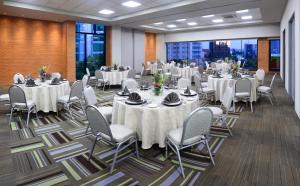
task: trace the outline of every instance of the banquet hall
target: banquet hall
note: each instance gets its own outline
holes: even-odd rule
[[[53,185],[142,186],[259,185],[300,186],[300,0],[80,0],[0,0],[0,185]]]

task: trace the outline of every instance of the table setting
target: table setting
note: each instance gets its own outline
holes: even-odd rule
[[[104,79],[109,81],[110,83],[110,85],[120,85],[122,84],[122,80],[127,79],[128,74],[129,70],[126,68],[125,68],[122,66],[116,67],[118,66],[114,66],[114,68],[106,67],[102,67],[104,68],[100,69],[102,72],[102,74]]]

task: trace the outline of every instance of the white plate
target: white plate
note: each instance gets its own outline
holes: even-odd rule
[[[151,108],[155,108],[159,106],[156,104],[149,104],[148,107]]]
[[[185,99],[188,101],[194,101],[194,98],[188,97],[190,98]]]

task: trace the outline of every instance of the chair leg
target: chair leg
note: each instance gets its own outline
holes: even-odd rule
[[[135,142],[136,154],[137,158],[140,158],[138,146],[138,141],[136,137]]]
[[[79,100],[80,104],[82,110],[84,116],[85,115],[85,111],[81,100],[80,101]]]
[[[85,134],[87,134],[89,127],[90,129],[90,125],[89,123],[86,129]]]
[[[270,94],[267,95],[267,96],[271,104],[272,106],[273,104],[273,102]]]
[[[28,110],[27,119],[26,125],[28,128],[29,123],[30,115],[30,112],[32,111]]]
[[[91,151],[90,150],[89,161],[91,159],[95,146],[98,139],[97,137],[96,137],[93,144]]]
[[[35,107],[36,119],[38,119],[38,112],[36,106]]]
[[[178,158],[181,171],[183,178],[185,178],[184,170],[182,164],[180,153],[177,147],[176,148]]]
[[[70,109],[70,105],[68,105],[67,108],[70,115],[73,120],[74,118]]]
[[[168,145],[167,138],[165,144],[166,144],[165,151],[165,159],[169,158],[168,157]]]
[[[113,162],[111,166],[110,173],[112,173],[113,172],[116,161],[118,154],[119,149],[120,147],[120,143],[117,147],[113,160]]]
[[[212,162],[215,167],[215,163],[213,157],[211,153],[210,147],[209,147],[207,139],[205,139],[205,143],[207,148]]]
[[[56,104],[57,110],[57,118],[59,115],[59,104]]]
[[[13,111],[13,108],[11,108],[10,117],[9,122],[9,126],[11,123]]]
[[[250,102],[251,112],[253,112],[253,105],[251,101]]]

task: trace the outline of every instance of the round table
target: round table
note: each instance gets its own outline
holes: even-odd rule
[[[222,97],[225,91],[228,86],[234,88],[234,87],[236,80],[231,78],[231,75],[226,75],[224,74],[222,78],[214,78],[211,74],[208,78],[208,88],[215,90],[215,96],[216,100],[222,100]],[[252,102],[257,100],[257,96],[256,91],[258,85],[258,80],[255,78],[247,78],[250,79],[252,87],[251,90],[251,94],[250,101]]]
[[[127,79],[128,73],[129,71],[127,70],[123,71],[111,70],[113,71],[105,72],[107,71],[102,71],[103,77],[104,79],[109,81],[110,83],[110,85],[120,85],[122,84],[122,80]]]
[[[192,78],[194,74],[198,69],[197,67],[192,68],[188,66],[189,67],[182,67],[184,68],[177,67],[178,71],[178,72],[181,76],[183,78],[190,79],[192,82]]]
[[[118,124],[122,124],[131,129],[137,131],[139,139],[142,141],[142,149],[149,149],[154,144],[158,144],[161,148],[165,147],[165,139],[169,131],[177,128],[182,127],[185,118],[194,110],[199,107],[199,99],[198,95],[193,97],[188,98],[184,96],[180,96],[183,102],[181,105],[174,107],[168,107],[161,104],[161,103],[167,94],[173,91],[178,93],[183,90],[164,90],[161,96],[154,96],[152,90],[146,91],[138,91],[142,98],[147,100],[149,103],[158,105],[154,108],[150,108],[150,104],[136,105],[126,105],[124,97],[115,96],[113,104],[112,123]]]
[[[64,81],[62,82],[58,85],[50,85],[51,81],[52,80],[49,80],[45,82],[41,82],[38,80],[36,80],[36,84],[39,86],[31,87],[27,87],[24,85],[19,85],[24,91],[27,100],[31,100],[35,102],[38,111],[48,112],[53,111],[53,112],[57,112],[57,99],[65,95],[69,95],[70,91],[70,86],[68,81]]]

